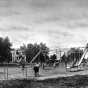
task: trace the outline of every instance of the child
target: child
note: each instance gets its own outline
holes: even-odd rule
[[[39,75],[39,64],[37,62],[34,66],[34,71],[35,77],[38,77]]]
[[[24,70],[25,66],[25,61],[26,63],[25,58],[24,56],[21,56],[21,62],[20,62],[22,66],[22,70]]]

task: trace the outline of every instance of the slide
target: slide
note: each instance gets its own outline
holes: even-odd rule
[[[78,66],[79,66],[84,58],[88,50],[87,51],[87,47],[84,51],[84,52],[81,58],[77,64],[75,65]]]
[[[41,52],[41,49],[35,56],[35,58],[34,56],[30,63],[31,64],[38,56]]]

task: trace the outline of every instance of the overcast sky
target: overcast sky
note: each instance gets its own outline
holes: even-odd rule
[[[18,47],[24,43],[31,43],[38,42],[36,43],[42,42],[46,43],[50,48],[53,47],[53,48],[60,47],[80,46],[86,44],[88,40],[88,0],[0,0],[0,36],[2,37],[9,36],[10,39],[13,44],[13,47]]]

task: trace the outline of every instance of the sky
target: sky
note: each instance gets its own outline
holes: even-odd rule
[[[50,48],[54,48],[65,47],[65,48],[69,47],[84,46],[88,41],[88,0],[0,0],[0,37],[4,37],[8,36],[13,45],[13,47],[17,48],[18,47],[24,43],[24,44],[33,43],[37,43],[44,42]]]

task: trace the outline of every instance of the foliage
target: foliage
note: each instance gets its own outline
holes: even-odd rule
[[[50,56],[50,59],[53,64],[57,59],[57,56],[58,55],[54,54]]]
[[[36,60],[35,58],[35,61],[44,62],[48,59],[48,55],[49,49],[46,45],[46,44],[41,43],[39,44],[35,43],[35,44],[28,43],[30,44],[27,44],[27,46],[23,45],[25,46],[21,46],[21,50],[22,48],[26,56],[28,62],[30,62],[33,58],[34,57],[35,57],[37,53],[41,50],[40,54],[38,56]]]
[[[64,54],[62,57],[62,62],[69,63],[73,62],[73,65],[76,64],[77,61],[79,61],[83,53],[83,50],[82,50],[78,48],[76,49],[77,48],[72,48],[67,52],[67,56]]]
[[[8,37],[4,38],[1,38],[0,36],[0,62],[2,62],[6,61],[6,62],[10,61],[11,57],[11,51],[10,53],[11,48],[11,44]]]

